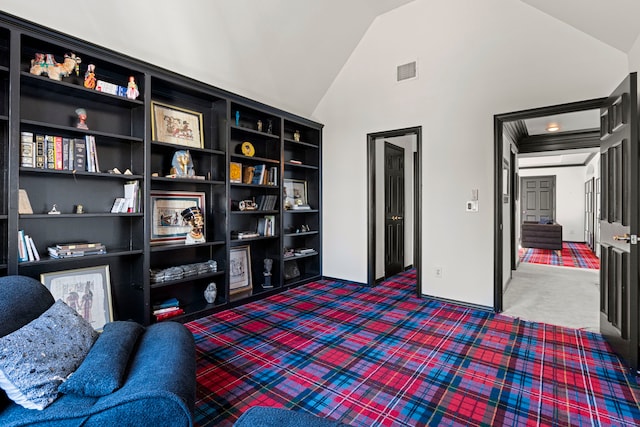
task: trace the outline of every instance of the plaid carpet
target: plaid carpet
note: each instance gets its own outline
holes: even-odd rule
[[[337,420],[356,426],[392,425],[397,426],[518,426],[549,425],[630,426],[640,424],[640,390],[635,378],[630,376],[599,335],[589,332],[523,321],[487,312],[415,297],[415,271],[410,271],[372,288],[328,281],[313,283],[255,302],[188,323],[197,343],[197,397],[194,421],[197,426],[229,426],[247,409],[255,405],[289,408]]]
[[[591,269],[599,269],[599,259],[585,243],[567,242],[563,242],[563,248],[559,256],[556,251],[549,249],[525,248],[520,248],[520,262],[561,266]]]

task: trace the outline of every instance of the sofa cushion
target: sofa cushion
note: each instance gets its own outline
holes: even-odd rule
[[[58,300],[40,316],[23,327],[0,339],[0,386],[13,401],[28,409],[43,409],[54,401],[58,395],[58,388],[68,375],[75,371],[82,362],[97,338],[97,333],[89,323],[62,301]]]
[[[74,394],[82,396],[99,397],[107,395],[120,388],[123,384],[130,356],[144,327],[133,321],[114,321],[106,324],[102,332],[79,368],[59,388],[59,392],[67,394]]]

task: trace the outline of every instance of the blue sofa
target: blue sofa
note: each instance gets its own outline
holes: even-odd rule
[[[99,397],[70,394],[62,394],[43,410],[26,409],[10,400],[4,392],[0,389],[0,426],[7,426],[132,426],[191,426],[195,397],[195,346],[193,336],[184,325],[174,322],[163,322],[145,328],[135,325],[140,331],[133,348],[128,355],[121,388]],[[53,297],[47,289],[35,279],[21,276],[0,277],[0,337],[6,336],[28,324],[50,308],[54,303]],[[104,345],[98,347],[99,337],[92,347],[109,354],[94,354],[93,360],[111,358],[111,351],[103,351]],[[90,369],[94,377],[100,378],[99,366],[84,366]],[[82,363],[89,363],[91,351]]]

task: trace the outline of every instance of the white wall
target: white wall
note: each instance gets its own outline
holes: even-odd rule
[[[563,167],[549,168],[519,169],[520,177],[541,176],[556,175],[556,214],[555,221],[563,226],[563,241],[584,242],[584,230],[585,228],[584,217],[585,178],[587,166],[581,167]]]
[[[629,72],[640,72],[640,37],[638,37],[628,54],[628,60]]]
[[[423,294],[493,307],[493,224],[494,212],[493,171],[494,166],[493,115],[608,95],[624,77],[628,68],[626,55],[518,1],[504,0],[452,0],[445,2],[417,0],[376,19],[313,114],[325,124],[323,160],[326,172],[323,177],[325,206],[342,206],[324,211],[324,272],[327,276],[365,282],[367,275],[366,135],[371,132],[423,125],[422,237]],[[419,78],[411,82],[395,83],[396,66],[418,58]],[[479,188],[479,212],[472,214],[464,212],[472,188]],[[435,279],[433,269],[442,266],[443,278]],[[347,207],[341,201],[346,199],[353,201]]]

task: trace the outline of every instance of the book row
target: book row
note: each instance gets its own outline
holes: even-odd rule
[[[259,185],[270,185],[274,186],[277,185],[278,179],[278,167],[268,167],[264,164],[260,164],[251,166],[236,162],[230,162],[230,183],[239,183]]]
[[[88,135],[83,138],[69,138],[58,136],[35,134],[31,132],[21,132],[21,150],[20,163],[21,167],[56,170],[69,170],[95,172],[100,172],[96,145],[94,136]]]

